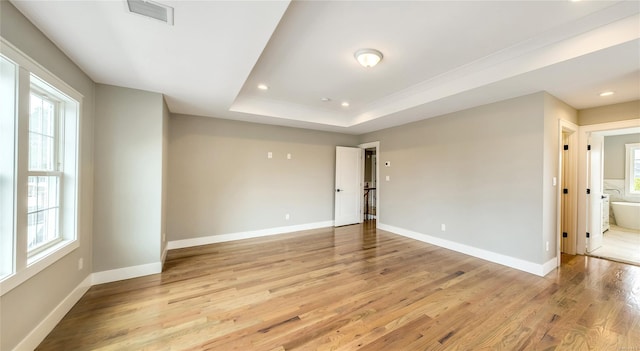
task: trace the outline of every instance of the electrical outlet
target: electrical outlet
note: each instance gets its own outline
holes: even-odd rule
[[[546,244],[546,251],[549,251],[549,241],[547,241]]]
[[[290,160],[292,157],[291,153],[288,153],[287,155],[287,159]]]
[[[287,220],[287,222],[290,218],[290,214],[288,213],[286,214],[285,215],[285,220]]]
[[[390,176],[388,175],[385,177],[386,181],[390,181]]]
[[[270,159],[274,158],[273,157],[273,156],[272,152],[268,152],[267,154],[267,158]]]
[[[441,224],[441,230],[442,232],[446,231],[446,225],[445,224]]]
[[[82,270],[83,268],[83,258],[79,258],[78,261],[78,270]]]

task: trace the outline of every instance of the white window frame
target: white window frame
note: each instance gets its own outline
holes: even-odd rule
[[[633,143],[631,144],[625,144],[625,190],[626,196],[640,196],[640,191],[634,191],[634,150],[640,150],[640,143]]]
[[[80,216],[78,203],[81,196],[80,190],[81,176],[79,164],[81,159],[80,148],[81,113],[83,104],[83,96],[4,39],[0,37],[0,53],[18,66],[15,129],[14,191],[13,232],[13,272],[0,278],[0,297],[72,252],[80,246],[78,231],[80,227],[79,220]],[[60,133],[64,133],[64,137],[59,140],[65,145],[58,156],[65,160],[59,170],[64,175],[60,180],[60,199],[61,213],[59,222],[60,230],[60,240],[32,252],[27,249],[27,196],[29,171],[28,167],[29,129],[29,102],[31,89],[44,90],[53,100],[60,101],[59,110],[61,118]]]
[[[36,95],[39,99],[45,100],[54,105],[53,128],[53,169],[47,170],[27,170],[27,178],[32,177],[56,177],[58,180],[58,189],[56,189],[58,214],[56,220],[57,223],[55,237],[51,240],[33,248],[27,247],[29,257],[33,257],[59,243],[64,239],[59,233],[63,231],[62,224],[62,199],[64,179],[64,174],[62,166],[62,159],[60,152],[64,145],[62,138],[65,134],[61,132],[64,129],[64,116],[62,115],[61,106],[64,103],[52,97],[50,91],[41,88],[39,83],[35,80],[39,78],[31,76],[31,90],[28,95]],[[30,213],[27,208],[27,219]],[[28,132],[31,133],[31,127]]]

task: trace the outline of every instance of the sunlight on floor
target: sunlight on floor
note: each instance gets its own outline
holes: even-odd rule
[[[591,256],[600,257],[633,264],[640,265],[640,230],[636,230],[628,229],[612,225],[609,230],[604,233],[603,238],[603,245],[591,253]]]

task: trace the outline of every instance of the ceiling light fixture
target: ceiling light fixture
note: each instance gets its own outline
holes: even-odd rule
[[[355,52],[354,56],[361,65],[367,68],[373,67],[379,63],[382,60],[383,56],[381,52],[374,49],[367,48],[361,49]]]
[[[321,101],[326,102],[332,101],[331,100],[331,99],[327,97],[323,97],[322,96]]]
[[[349,102],[345,102],[347,101],[343,102],[342,101],[341,106],[345,107],[349,107],[350,106]]]
[[[263,90],[267,90],[270,88],[265,84],[259,84],[257,87],[258,89]]]
[[[614,95],[614,92],[612,91],[606,91],[604,92],[603,92],[599,94],[601,97],[605,97],[609,96]]]

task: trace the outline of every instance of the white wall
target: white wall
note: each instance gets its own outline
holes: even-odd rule
[[[100,272],[161,262],[161,250],[163,178],[163,111],[164,101],[161,94],[106,85],[96,84],[95,180],[93,260],[93,272]]]
[[[335,146],[357,146],[356,136],[193,116],[173,115],[170,120],[169,139],[168,232],[169,241],[197,238],[330,221],[333,219],[335,166]],[[273,158],[267,159],[267,152],[272,152]],[[287,152],[293,156],[289,161],[286,157]],[[290,220],[285,219],[285,213],[290,213]]]
[[[93,196],[93,161],[94,83],[61,51],[34,26],[9,2],[2,0],[0,4],[0,34],[20,50],[79,92],[84,96],[81,114],[80,149],[79,220],[78,236],[80,247],[16,288],[0,297],[0,350],[11,350],[30,334],[38,324],[47,320],[47,316],[90,275],[92,263],[92,218]],[[84,269],[78,270],[78,261],[81,257],[84,261]]]

